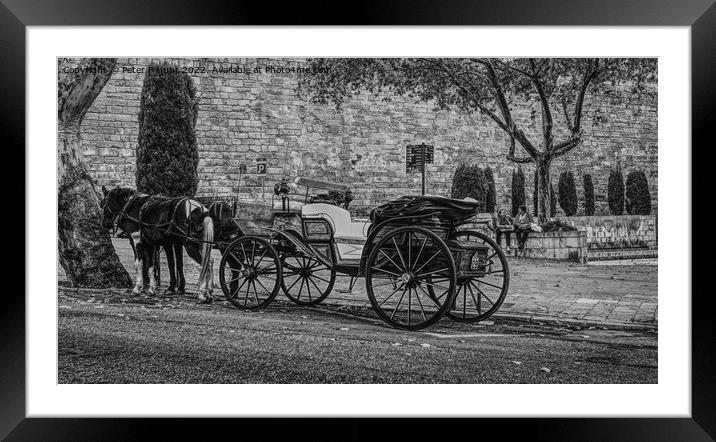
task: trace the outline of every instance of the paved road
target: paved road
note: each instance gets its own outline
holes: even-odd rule
[[[420,332],[408,332],[391,329],[375,318],[370,311],[350,306],[303,308],[278,299],[272,308],[256,312],[241,312],[220,301],[210,305],[197,305],[191,297],[157,299],[127,298],[126,291],[89,292],[61,289],[59,296],[59,383],[657,383],[657,337],[655,332],[543,327],[500,320],[482,325],[458,324],[445,319],[431,328]]]
[[[654,263],[631,265],[608,264],[586,265],[564,262],[510,258],[511,278],[509,295],[494,317],[528,320],[535,322],[569,322],[621,328],[628,326],[656,328],[658,323],[657,282],[658,267]],[[352,293],[345,293],[350,278],[338,276],[333,293],[324,302],[328,305],[339,306],[368,307],[369,303],[362,280],[358,281]],[[122,263],[133,276],[132,253],[127,239],[112,239]],[[188,290],[194,290],[198,279],[199,265],[185,257],[185,269]],[[215,251],[215,271],[221,256]],[[165,259],[162,277],[168,279]],[[61,268],[58,273],[59,280],[64,280]],[[217,286],[216,295],[222,297],[221,291]],[[216,270],[214,283],[219,284]]]

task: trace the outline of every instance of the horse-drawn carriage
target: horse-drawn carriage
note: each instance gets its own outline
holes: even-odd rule
[[[274,189],[281,202],[264,208],[239,203],[233,216],[237,231],[232,241],[218,245],[222,253],[219,269],[219,282],[226,299],[238,309],[256,310],[268,306],[281,290],[294,303],[313,306],[324,300],[332,291],[338,274],[351,277],[351,288],[356,277],[364,277],[368,298],[377,315],[391,326],[402,329],[417,330],[432,325],[445,315],[454,320],[475,322],[486,319],[500,307],[509,289],[509,269],[505,255],[494,241],[482,232],[464,229],[465,221],[477,214],[477,203],[435,196],[404,197],[374,209],[369,220],[352,220],[347,209],[325,202],[311,202],[309,189],[322,189],[333,195],[346,194],[350,190],[344,185],[300,177],[294,185],[307,187],[302,205],[290,199],[288,184],[281,183]]]

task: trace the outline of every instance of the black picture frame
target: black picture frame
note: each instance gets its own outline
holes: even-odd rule
[[[60,0],[49,2],[37,0],[0,0],[0,83],[3,87],[0,114],[5,152],[13,152],[21,157],[15,161],[25,163],[25,32],[27,26],[126,25],[290,25],[294,24],[377,25],[469,25],[670,26],[691,26],[692,136],[692,163],[692,202],[711,202],[712,182],[705,162],[694,161],[695,147],[710,148],[714,143],[710,136],[714,113],[716,73],[716,7],[711,0],[692,0],[676,2],[668,0],[573,0],[531,1],[523,0],[442,2],[437,0],[368,2],[360,3],[299,2],[278,6],[270,2],[222,1],[143,1],[102,2],[94,0]],[[700,292],[695,290],[714,267],[712,246],[698,247],[690,237],[684,238],[692,243],[692,413],[691,418],[581,418],[481,419],[479,423],[460,421],[460,431],[479,425],[479,434],[487,435],[492,428],[517,439],[546,440],[713,440],[716,435],[714,329],[708,288]],[[214,432],[237,427],[229,419],[209,424],[204,420],[150,419],[47,419],[25,418],[25,298],[5,295],[0,310],[0,336],[2,352],[0,367],[0,436],[12,440],[38,440],[131,439],[151,436],[158,426],[171,427],[173,432],[185,436],[200,434],[205,437]],[[372,437],[376,434],[375,422],[352,419],[290,420],[270,425],[295,436],[310,435],[314,439],[356,439]],[[406,425],[426,436],[436,427],[440,433],[456,431],[447,423],[422,420]],[[399,422],[382,420],[380,425],[387,436],[393,429],[401,434],[407,426]],[[262,427],[268,434],[276,435],[263,421],[241,422],[241,428]],[[703,230],[702,224],[689,214],[684,214],[685,220],[691,219],[694,236]],[[688,297],[690,293],[669,294]]]

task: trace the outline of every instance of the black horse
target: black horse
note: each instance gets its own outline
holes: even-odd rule
[[[136,245],[138,239],[139,225],[138,221],[139,211],[141,207],[150,197],[149,195],[136,193],[133,189],[118,187],[109,191],[102,185],[103,197],[101,204],[103,211],[102,224],[104,228],[113,232],[126,235],[128,239],[134,255],[135,270],[139,268],[139,257]],[[142,271],[141,280],[145,281],[149,281],[148,270],[145,265],[141,270]],[[160,279],[160,265],[154,266],[154,276],[158,284]],[[137,286],[134,291],[136,295],[143,287]],[[155,257],[155,261],[159,264],[159,252]],[[136,281],[140,281],[138,273]],[[170,265],[170,270],[173,270],[172,265]]]
[[[163,247],[166,252],[170,276],[168,292],[173,293],[178,284],[178,293],[184,293],[185,281],[183,271],[183,247],[193,260],[202,265],[200,276],[198,298],[203,302],[211,302],[212,280],[211,242],[215,231],[212,220],[208,215],[208,209],[195,200],[185,197],[167,197],[138,194],[131,189],[119,187],[108,191],[103,187],[105,195],[102,204],[104,209],[103,224],[107,229],[121,229],[130,234],[136,258],[137,282],[133,291],[136,295],[141,292],[144,277],[149,274],[149,295],[154,296],[156,289],[156,282],[153,271],[156,266],[155,255],[159,247]]]

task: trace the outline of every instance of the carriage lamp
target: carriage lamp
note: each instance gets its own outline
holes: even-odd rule
[[[274,189],[274,195],[281,197],[282,205],[282,210],[287,212],[289,205],[289,198],[288,194],[290,193],[290,187],[286,181],[282,181],[275,184]]]

